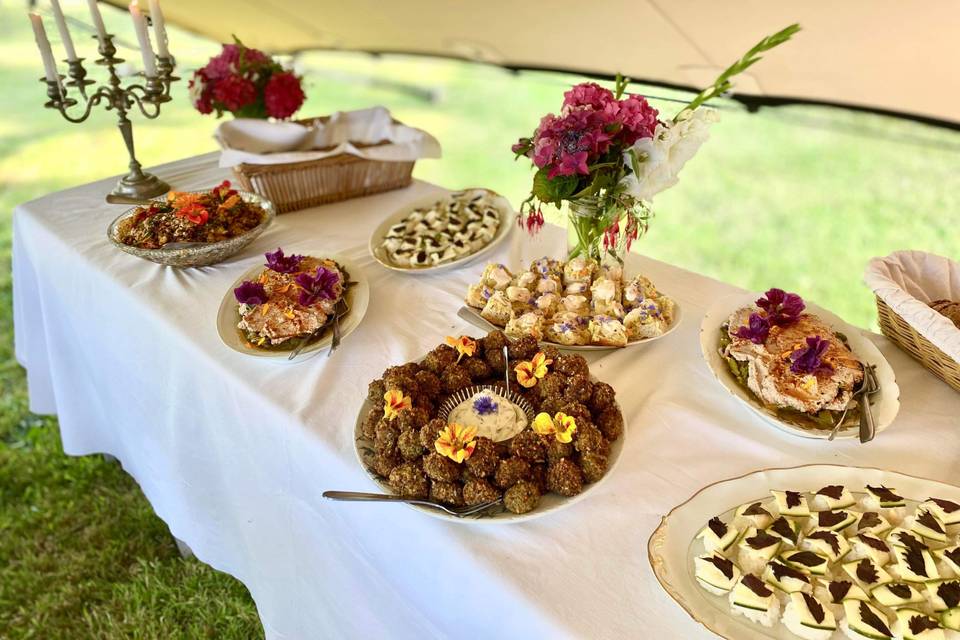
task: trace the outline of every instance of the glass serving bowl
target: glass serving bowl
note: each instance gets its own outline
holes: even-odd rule
[[[244,202],[260,206],[265,213],[263,220],[257,226],[242,234],[219,242],[199,243],[195,246],[176,248],[145,249],[125,244],[120,239],[139,207],[129,209],[115,219],[108,228],[107,236],[111,243],[122,251],[140,258],[171,267],[183,268],[209,266],[224,261],[237,253],[254,241],[274,220],[276,213],[273,203],[253,193],[238,190],[238,194]],[[210,193],[209,189],[192,193]],[[165,195],[155,199],[163,200]]]

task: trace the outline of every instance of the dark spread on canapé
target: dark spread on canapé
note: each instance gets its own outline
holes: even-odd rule
[[[837,580],[829,583],[828,588],[833,603],[837,604],[843,601],[843,600],[849,592],[853,585],[850,581]]]
[[[868,559],[863,559],[857,564],[856,571],[856,577],[866,584],[873,584],[879,581],[879,576],[872,562]]]
[[[858,524],[858,530],[875,527],[882,524],[882,521],[879,515],[875,512],[864,512],[862,515]]]
[[[759,597],[764,598],[771,596],[773,593],[761,579],[752,574],[747,574],[742,579],[742,584]]]
[[[867,546],[882,552],[889,552],[889,548],[885,542],[877,538],[863,534],[859,534],[857,538]]]
[[[928,501],[934,503],[940,507],[945,513],[952,513],[960,511],[960,504],[947,500],[936,498],[928,498]]]
[[[920,550],[927,550],[928,546],[924,543],[916,536],[904,531],[900,531],[895,534],[897,538],[901,543],[901,544],[909,549]]]
[[[838,534],[828,531],[815,531],[807,535],[807,539],[823,540],[829,545],[835,555],[840,553],[840,546]]]
[[[760,502],[756,502],[747,507],[743,512],[743,515],[748,516],[754,516],[763,515],[770,516],[770,513],[764,508]]]
[[[763,531],[758,531],[756,535],[745,539],[746,544],[753,549],[760,550],[774,545],[780,542],[780,538],[769,534]]]
[[[817,495],[823,495],[835,500],[839,500],[842,496],[844,488],[842,485],[829,485],[822,488],[817,492]]]
[[[789,491],[785,491],[785,501],[788,508],[798,507],[801,503],[801,495],[799,492]]]
[[[940,534],[946,533],[937,519],[928,511],[922,511],[917,517],[916,521],[933,531]]]
[[[717,517],[713,517],[708,522],[708,527],[718,538],[722,539],[726,534],[728,530],[727,526]]]
[[[826,511],[818,513],[818,524],[822,527],[830,527],[838,525],[847,519],[847,513],[842,511]]]
[[[867,484],[866,489],[878,498],[883,503],[889,503],[900,502],[904,500],[904,498],[898,495],[888,488],[884,486],[874,487]]]
[[[940,628],[938,623],[932,619],[924,615],[914,615],[908,621],[908,626],[912,634],[918,635],[928,630],[935,630]]]
[[[920,549],[912,548],[907,548],[904,554],[904,560],[911,571],[917,575],[925,577],[929,577],[927,571],[925,559],[923,553]]]
[[[712,564],[728,579],[732,579],[734,574],[733,571],[733,562],[721,556],[713,556],[705,559],[706,562],[710,562]]]
[[[785,557],[792,563],[799,564],[808,567],[814,567],[825,563],[825,559],[813,552],[809,551],[799,551]]]
[[[899,598],[905,600],[910,598],[912,594],[912,590],[908,585],[901,583],[895,583],[887,585],[890,592]]]
[[[770,568],[772,573],[778,582],[782,582],[785,577],[792,578],[809,584],[809,580],[806,575],[799,571],[779,562],[772,562],[768,565]]]
[[[880,619],[866,603],[861,601],[859,609],[861,620],[866,624],[887,637],[893,637],[892,633],[884,621]]]
[[[960,605],[960,582],[955,581],[941,583],[937,588],[937,594],[944,602],[948,608],[953,608]]]
[[[825,613],[821,604],[814,598],[808,594],[801,592],[803,598],[811,615],[817,623],[822,623],[825,618]]]
[[[797,533],[786,519],[781,517],[772,523],[770,527],[770,530],[787,539],[796,542],[798,537]]]

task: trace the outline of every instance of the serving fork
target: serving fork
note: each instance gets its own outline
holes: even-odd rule
[[[864,369],[864,378],[860,385],[853,393],[850,400],[832,429],[827,441],[834,440],[846,417],[854,400],[858,400],[860,408],[860,442],[864,443],[872,440],[875,434],[874,422],[869,398],[880,390],[879,383],[876,378],[875,371],[875,365],[866,365]],[[869,420],[869,436],[865,438],[865,429],[864,424],[865,420]]]
[[[502,497],[486,502],[464,507],[453,507],[426,499],[408,498],[390,494],[383,494],[345,491],[326,491],[321,495],[328,499],[340,501],[373,502],[399,502],[435,508],[455,517],[463,518],[478,514],[502,503]]]
[[[333,335],[330,348],[328,352],[328,358],[340,344],[342,337],[339,323],[339,319],[350,311],[350,308],[346,301],[345,292],[338,300],[334,307],[333,320]],[[288,360],[293,360],[303,349],[308,344],[309,344],[318,333],[326,329],[327,325],[325,324],[305,337],[297,347],[288,355]],[[348,281],[345,285],[346,288],[358,284],[356,281]]]

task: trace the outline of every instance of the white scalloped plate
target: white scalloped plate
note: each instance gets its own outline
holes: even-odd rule
[[[370,237],[368,248],[371,255],[380,265],[393,271],[412,274],[433,274],[463,266],[491,252],[505,240],[513,230],[516,214],[508,199],[491,190],[483,188],[467,188],[459,191],[485,191],[495,196],[494,202],[500,217],[500,223],[496,233],[489,243],[475,252],[452,261],[433,266],[417,267],[396,265],[385,255],[380,246],[392,226],[398,223],[415,209],[432,205],[447,194],[433,193],[403,206],[385,219],[376,229]]]
[[[718,381],[725,389],[765,421],[778,429],[797,436],[815,439],[826,439],[829,435],[829,430],[804,429],[784,421],[762,405],[750,390],[740,384],[730,371],[718,348],[718,338],[721,327],[735,310],[752,304],[763,294],[753,293],[743,293],[724,297],[716,301],[707,311],[702,321],[700,331],[700,344],[704,359]],[[807,310],[819,317],[834,329],[846,335],[851,349],[863,362],[875,365],[881,389],[879,393],[873,396],[872,408],[874,413],[877,434],[889,427],[899,412],[899,398],[900,392],[893,369],[877,347],[864,334],[863,330],[847,323],[833,313],[807,301]],[[858,428],[855,424],[838,432],[835,439],[854,438],[859,436]]]
[[[855,491],[868,484],[895,488],[899,494],[913,501],[922,501],[932,496],[960,503],[960,487],[886,470],[838,465],[817,464],[797,467],[761,470],[706,486],[665,516],[648,541],[648,559],[661,586],[692,618],[714,633],[729,640],[756,640],[760,639],[797,640],[781,623],[768,629],[735,615],[718,604],[719,598],[707,593],[697,585],[690,564],[691,542],[710,518],[743,504],[768,496],[768,489],[789,489],[801,491],[814,491],[828,484],[841,484]]]

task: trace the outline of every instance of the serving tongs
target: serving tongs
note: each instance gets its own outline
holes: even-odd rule
[[[434,508],[459,518],[467,517],[478,514],[502,503],[502,497],[490,501],[463,507],[453,507],[437,502],[425,499],[410,498],[389,494],[383,494],[343,491],[326,491],[321,495],[328,499],[340,501],[373,502],[400,502]]]
[[[834,440],[854,402],[857,402],[860,409],[860,420],[859,437],[861,443],[867,443],[875,437],[875,423],[872,411],[870,397],[880,391],[880,386],[875,371],[875,365],[865,365],[864,370],[864,378],[860,385],[853,393],[850,400],[832,429],[827,441]]]

